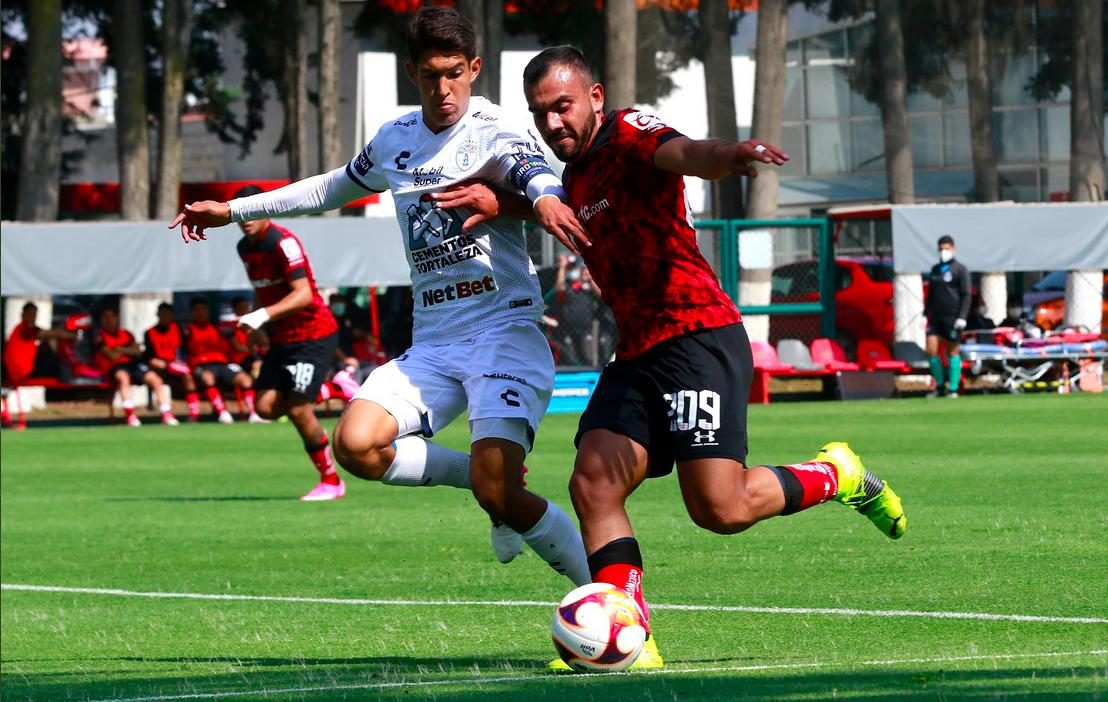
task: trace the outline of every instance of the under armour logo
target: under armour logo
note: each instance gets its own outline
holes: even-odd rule
[[[509,407],[520,407],[521,403],[513,398],[519,398],[520,394],[516,391],[512,389],[508,389],[499,396]]]
[[[697,444],[712,444],[716,443],[715,435],[716,431],[698,431],[700,430],[694,432],[694,442]]]

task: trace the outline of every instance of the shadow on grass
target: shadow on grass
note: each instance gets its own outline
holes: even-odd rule
[[[165,674],[142,677],[113,670],[97,672],[87,659],[74,673],[24,673],[12,670],[12,661],[6,661],[2,679],[5,700],[81,700],[155,698],[168,702],[174,699],[205,699],[205,694],[218,694],[219,698],[247,699],[320,701],[329,700],[431,699],[456,702],[495,700],[598,702],[653,700],[701,701],[842,699],[847,700],[994,700],[1039,702],[1099,699],[1105,693],[1104,669],[1091,666],[1018,667],[969,670],[897,669],[716,671],[588,676],[546,674],[535,659],[512,660],[472,657],[435,659],[398,657],[305,659],[285,658],[159,658],[131,657],[99,659],[127,663],[171,664]],[[233,664],[234,672],[184,674],[173,666]]]
[[[104,502],[145,502],[149,501],[160,502],[249,502],[272,501],[291,501],[298,498],[290,496],[138,496],[134,497],[112,497],[104,498]]]

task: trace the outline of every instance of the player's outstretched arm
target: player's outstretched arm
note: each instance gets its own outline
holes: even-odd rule
[[[198,241],[206,239],[205,228],[223,226],[231,222],[231,211],[228,203],[207,200],[187,204],[184,209],[169,225],[170,230],[180,227],[183,240],[186,244],[190,241]]]
[[[502,216],[536,222],[549,232],[570,250],[577,251],[582,247],[592,246],[587,233],[574,214],[556,195],[543,195],[533,203],[524,195],[508,193],[478,181],[469,181],[454,185],[443,191],[431,193],[430,197],[443,209],[464,208],[473,213],[463,222],[463,231],[467,232],[479,223]]]
[[[741,142],[731,142],[719,139],[695,140],[681,136],[669,140],[658,147],[654,156],[654,164],[664,170],[684,175],[694,176],[709,180],[715,180],[731,174],[757,177],[753,162],[780,166],[789,160],[789,156],[776,147],[757,140],[749,140]]]

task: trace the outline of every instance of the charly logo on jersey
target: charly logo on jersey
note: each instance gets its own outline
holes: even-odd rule
[[[459,236],[462,232],[462,219],[454,211],[439,208],[435,202],[430,200],[421,200],[406,209],[409,249],[414,252]]]
[[[466,140],[456,149],[455,162],[458,168],[462,171],[468,171],[477,162],[479,150],[478,144],[473,140]]]

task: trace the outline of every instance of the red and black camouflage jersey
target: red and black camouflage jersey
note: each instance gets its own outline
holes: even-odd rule
[[[654,154],[660,145],[681,134],[654,117],[632,109],[608,112],[588,150],[564,170],[563,181],[570,205],[590,234],[594,246],[583,249],[583,257],[606,302],[613,310],[619,334],[617,357],[624,358],[638,356],[659,342],[697,330],[721,327],[742,321],[736,306],[722,290],[715,273],[699,251],[682,175],[659,169],[654,163]]]
[[[255,308],[261,308],[275,303],[290,293],[292,281],[307,277],[311,289],[312,301],[308,306],[286,317],[269,322],[269,336],[275,344],[287,344],[323,338],[337,331],[337,323],[318,292],[309,262],[298,238],[287,230],[272,223],[267,230],[252,241],[244,236],[238,243],[237,250],[245,265],[247,273],[255,292]]]

